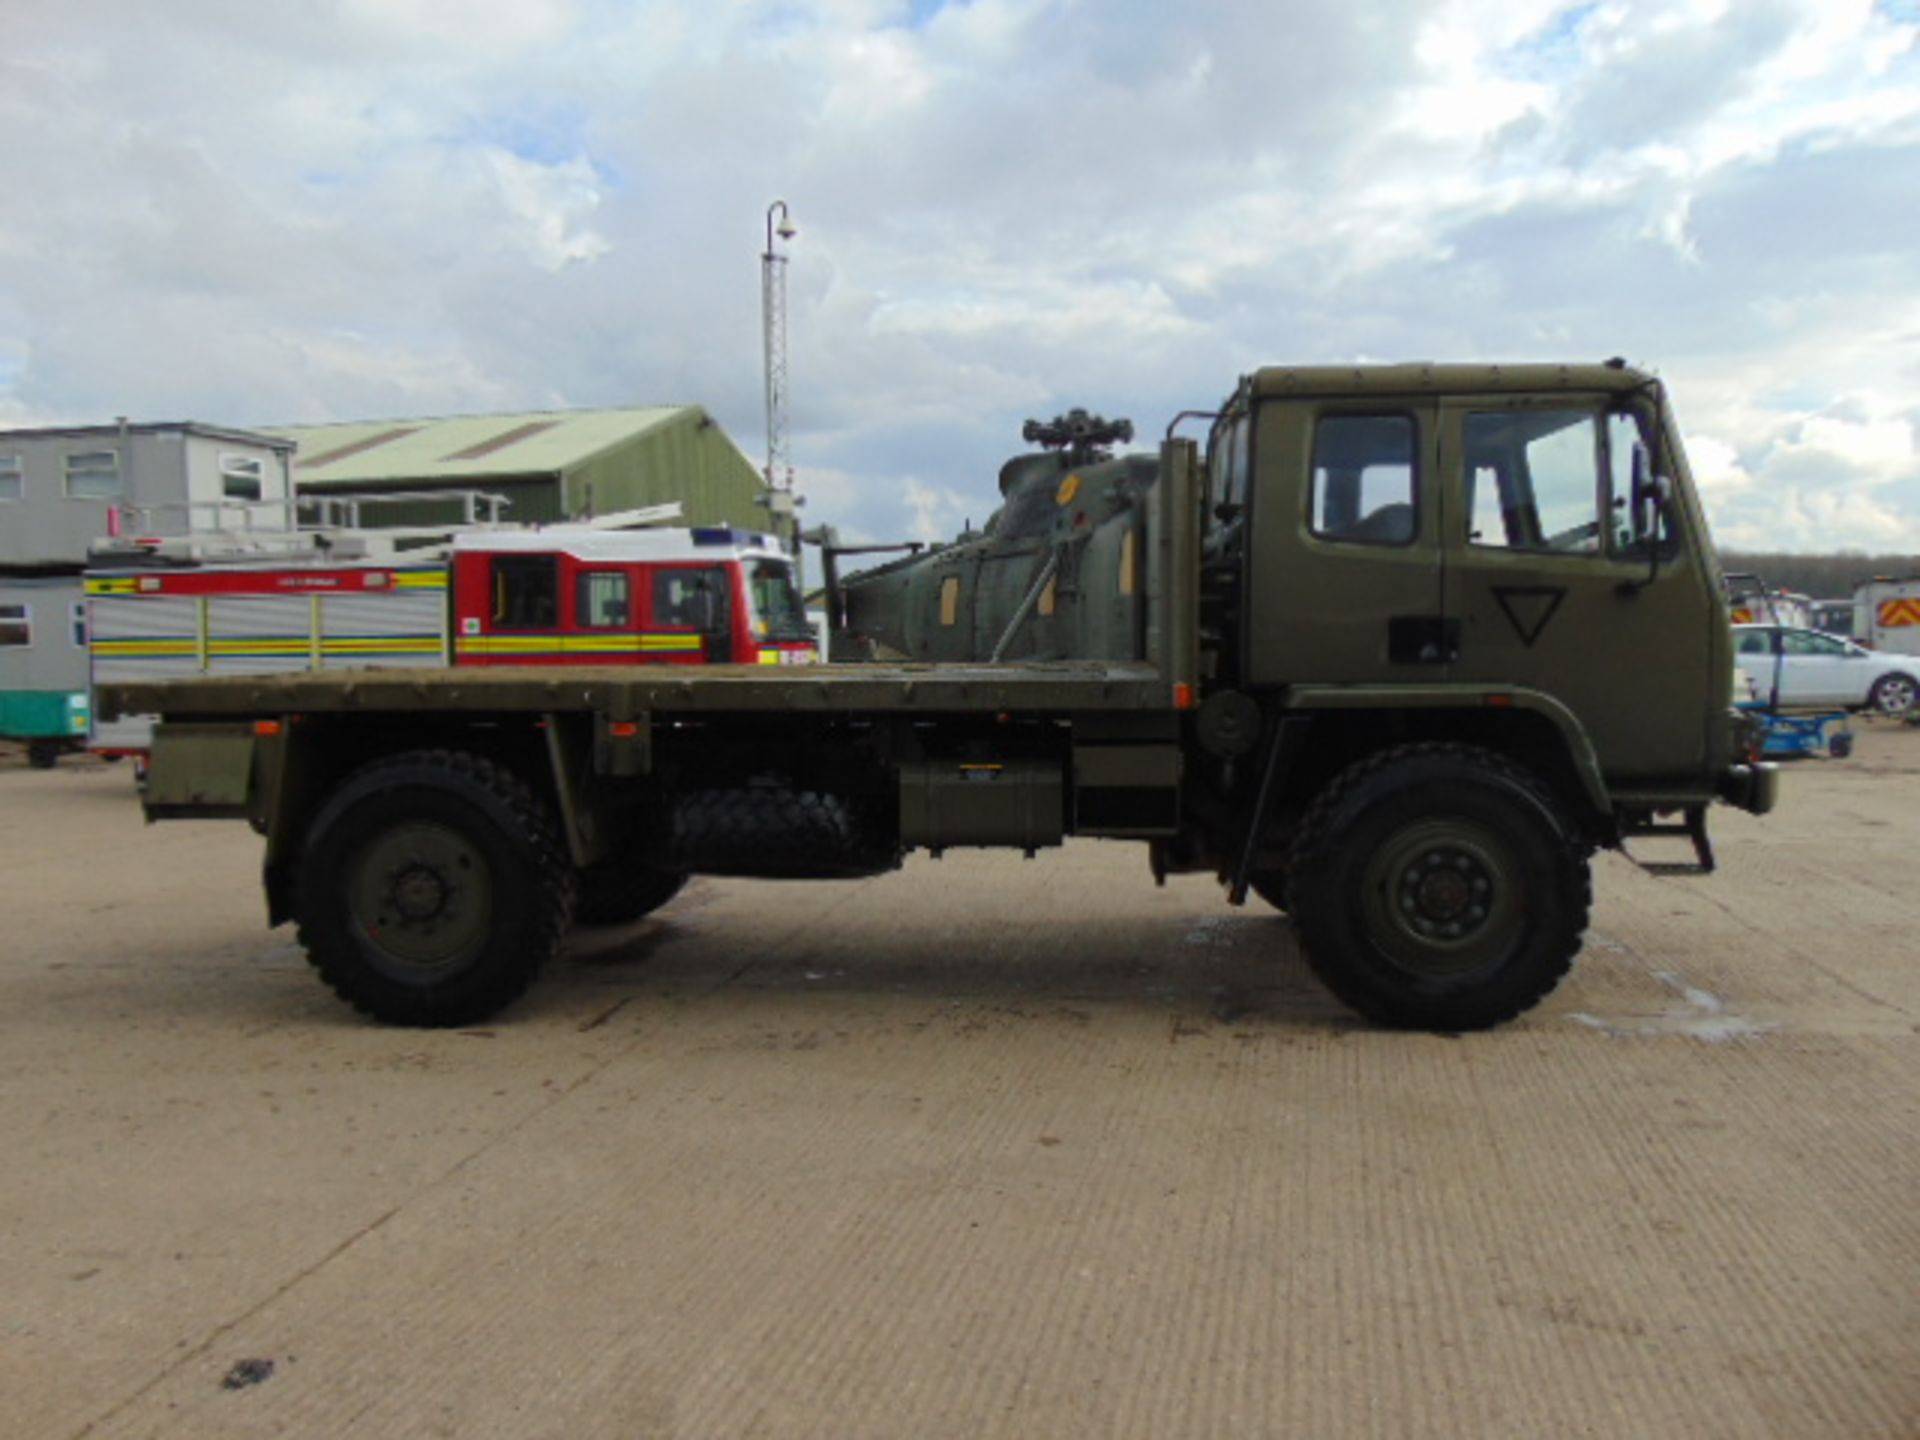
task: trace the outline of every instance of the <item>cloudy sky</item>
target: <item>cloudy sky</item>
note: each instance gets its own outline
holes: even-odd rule
[[[792,452],[809,515],[866,538],[941,537],[992,508],[995,472],[1024,419],[1081,403],[1158,432],[1178,409],[1210,406],[1260,363],[1355,360],[1632,358],[1669,379],[1723,545],[1920,550],[1920,0],[984,0],[0,0],[0,425],[137,417],[257,424],[686,401],[705,405],[757,463],[763,448],[758,259],[769,202],[786,199],[801,232],[790,248]]]

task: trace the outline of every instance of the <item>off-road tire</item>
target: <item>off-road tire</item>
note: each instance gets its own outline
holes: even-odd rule
[[[1896,717],[1904,716],[1913,712],[1920,697],[1920,685],[1913,676],[1899,672],[1891,672],[1875,681],[1869,692],[1868,706],[1879,714]]]
[[[898,860],[891,833],[874,802],[836,793],[771,786],[687,790],[678,797],[672,819],[673,858],[687,870],[700,873],[752,875],[771,878],[872,874]]]
[[[1528,772],[1490,751],[1462,745],[1422,744],[1386,748],[1338,774],[1314,801],[1296,834],[1290,866],[1289,907],[1311,968],[1336,996],[1361,1015],[1381,1025],[1452,1033],[1496,1026],[1531,1008],[1564,977],[1581,945],[1592,902],[1588,848],[1547,787]]]
[[[298,867],[294,908],[300,940],[321,976],[342,999],[373,1018],[396,1024],[431,1027],[471,1025],[522,996],[569,927],[575,880],[551,812],[523,781],[484,757],[460,751],[423,750],[377,761],[354,773],[326,799],[308,830]]]
[[[658,870],[621,857],[583,869],[577,873],[577,897],[572,918],[575,926],[613,926],[634,923],[669,902],[685,887],[686,875]]]

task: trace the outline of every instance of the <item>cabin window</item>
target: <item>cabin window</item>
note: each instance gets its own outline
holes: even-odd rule
[[[960,585],[959,576],[949,575],[943,579],[939,594],[939,624],[944,627],[951,627],[957,623]]]
[[[1589,411],[1519,409],[1470,413],[1465,417],[1463,438],[1466,466],[1466,513],[1470,542],[1478,546],[1565,555],[1599,555],[1601,548],[1600,493],[1600,435],[1597,417]]]
[[[70,632],[73,645],[78,649],[85,650],[88,645],[88,614],[86,601],[76,601],[70,603]]]
[[[0,455],[0,501],[17,501],[23,498],[23,471],[21,457],[17,455]]]
[[[558,624],[558,563],[554,556],[496,556],[492,563],[494,607],[492,620],[495,628],[552,630]]]
[[[32,619],[30,605],[17,604],[0,604],[0,648],[15,647],[30,647],[32,642]]]
[[[66,494],[72,499],[109,500],[122,498],[124,491],[117,452],[112,450],[68,453],[64,458]]]
[[[580,574],[577,581],[576,608],[580,626],[587,628],[622,628],[629,625],[631,618],[630,586],[627,574],[621,571],[588,571]]]
[[[1055,613],[1056,607],[1057,577],[1049,579],[1037,603],[1037,613],[1042,616],[1050,616]]]
[[[715,568],[679,568],[656,570],[653,587],[653,620],[656,625],[707,631],[717,628],[725,612],[726,580],[724,572]]]
[[[1118,591],[1123,596],[1131,596],[1137,592],[1137,573],[1138,531],[1130,528],[1123,534],[1119,558]]]
[[[1315,426],[1310,524],[1314,535],[1350,544],[1410,545],[1417,536],[1416,426],[1412,416],[1335,414],[1322,416]]]

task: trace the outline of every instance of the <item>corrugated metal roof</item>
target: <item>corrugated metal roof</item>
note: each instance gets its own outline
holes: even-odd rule
[[[263,432],[297,442],[295,478],[301,488],[392,479],[452,482],[490,477],[560,472],[681,417],[698,414],[698,407],[685,406],[484,415],[414,420],[385,420],[326,425],[263,427]]]

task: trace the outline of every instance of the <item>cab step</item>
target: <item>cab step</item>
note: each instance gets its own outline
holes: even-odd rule
[[[1707,828],[1705,804],[1686,806],[1679,822],[1661,819],[1653,810],[1629,811],[1623,817],[1620,852],[1647,874],[1664,877],[1709,875],[1715,871],[1716,861]],[[1644,861],[1629,849],[1626,841],[1639,838],[1683,838],[1691,842],[1695,858],[1691,861]]]

